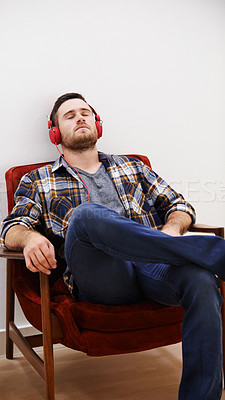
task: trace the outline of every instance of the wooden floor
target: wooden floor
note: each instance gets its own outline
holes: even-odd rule
[[[152,400],[176,400],[177,396],[181,371],[181,344],[175,345],[144,352],[125,355],[96,358],[86,356],[85,354],[61,347],[55,348],[55,370],[56,392],[56,400]],[[44,382],[28,363],[22,356],[16,356],[15,360],[0,359],[0,398],[8,400],[45,400],[45,393]],[[225,392],[221,398],[225,400]]]

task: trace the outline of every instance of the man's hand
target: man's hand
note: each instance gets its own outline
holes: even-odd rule
[[[182,211],[175,211],[170,214],[169,215],[166,223],[161,230],[163,232],[171,236],[180,236],[184,234],[187,230],[191,224],[192,220],[189,214],[186,213]]]
[[[53,246],[47,238],[36,232],[29,232],[31,233],[27,236],[26,243],[23,250],[24,255],[27,268],[32,272],[36,272],[40,271],[46,274],[51,274],[51,269],[56,267],[55,251]]]
[[[16,225],[11,227],[6,234],[5,241],[6,247],[10,250],[23,250],[26,266],[30,271],[35,272],[40,271],[48,275],[52,274],[51,273],[51,269],[56,268],[57,264],[55,257],[55,251],[53,246],[49,240],[46,237],[35,231],[30,230],[25,227],[21,225]]]

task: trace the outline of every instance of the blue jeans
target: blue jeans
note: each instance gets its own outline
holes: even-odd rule
[[[167,305],[180,305],[186,311],[183,322],[182,344],[183,348],[183,371],[179,393],[179,400],[217,400],[221,398],[222,388],[222,339],[221,310],[222,298],[218,289],[218,280],[215,274],[225,280],[225,241],[219,237],[201,236],[171,237],[161,232],[120,216],[115,212],[105,207],[94,204],[85,203],[76,208],[71,218],[67,233],[65,244],[65,253],[67,264],[73,276],[78,292],[79,300],[97,303],[115,305],[137,302],[145,297]]]

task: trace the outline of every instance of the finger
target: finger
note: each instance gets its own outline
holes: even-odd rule
[[[30,257],[26,257],[25,255],[25,262],[26,266],[30,271],[34,273],[39,272],[39,269],[36,267],[35,266],[32,261]]]
[[[37,250],[36,251],[36,252],[31,255],[31,260],[33,265],[41,271],[45,273],[47,273],[47,271],[51,272],[51,266],[48,262],[48,261],[42,252],[43,251]]]
[[[45,242],[40,246],[36,246],[32,249],[28,249],[27,255],[30,256],[33,263],[36,267],[41,266],[47,269],[49,269],[56,268],[57,264],[57,262],[55,258],[55,253],[54,248],[51,244],[50,242]]]
[[[25,255],[25,259],[27,268],[31,271],[34,272],[40,272],[40,271],[48,275],[52,274],[49,268],[45,268],[38,260],[38,259],[35,254],[35,253],[30,254],[32,255]]]
[[[33,253],[35,258],[37,258],[37,262],[38,262],[44,267],[48,269],[56,268],[57,266],[57,261],[55,257],[55,252],[54,247],[50,242],[46,242],[40,247],[35,249]],[[36,266],[36,261],[35,264]]]
[[[49,242],[48,241],[47,247],[46,245],[47,249],[43,251],[45,256],[47,258],[49,265],[50,263],[51,268],[56,268],[57,266],[57,261],[55,255],[55,249],[53,245]]]
[[[51,252],[49,250],[47,246],[46,247],[46,248],[37,249],[34,254],[32,258],[32,262],[33,261],[35,265],[39,264],[43,266],[44,268],[49,269],[55,268],[56,264],[56,260],[52,258]]]

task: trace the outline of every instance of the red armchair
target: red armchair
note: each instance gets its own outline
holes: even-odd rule
[[[54,378],[53,343],[61,343],[70,348],[82,351],[91,356],[99,356],[141,351],[176,343],[181,341],[182,323],[184,312],[181,307],[170,307],[159,304],[153,301],[143,301],[135,304],[119,306],[110,306],[76,302],[70,295],[63,282],[62,276],[51,285],[49,281],[49,277],[42,273],[38,274],[31,273],[25,266],[22,253],[0,250],[0,256],[7,258],[7,295],[6,330],[6,358],[13,359],[13,342],[20,350],[45,381],[47,393],[46,399],[54,400]],[[14,204],[14,193],[21,178],[24,174],[47,163],[40,163],[11,168],[6,174],[8,209],[10,214]],[[24,314],[29,322],[42,333],[38,335],[24,337],[14,323],[14,298],[15,292],[17,296]],[[224,232],[223,228],[200,226],[194,226],[192,230],[204,232],[212,232],[219,236],[224,237]],[[43,344],[44,360],[41,359],[33,349]],[[146,156],[132,155],[144,162],[150,166],[149,160]],[[224,291],[224,286],[222,282],[222,295]]]

